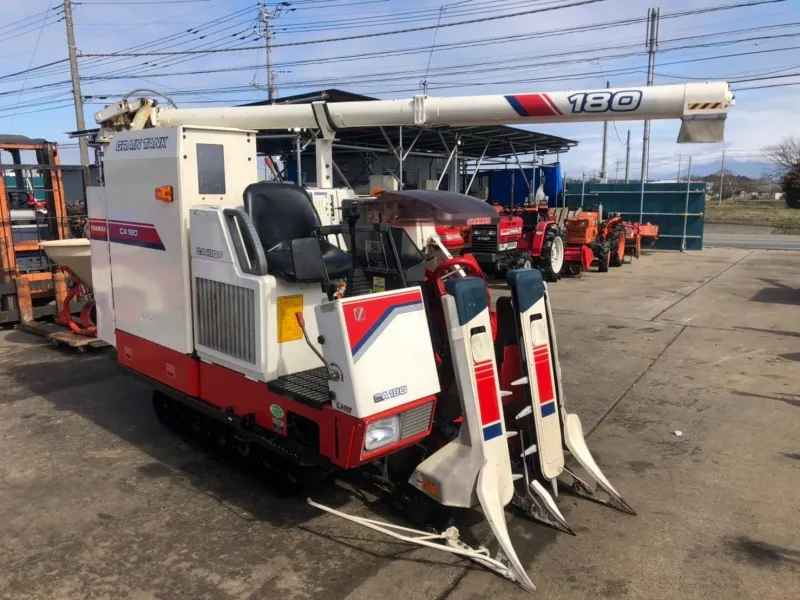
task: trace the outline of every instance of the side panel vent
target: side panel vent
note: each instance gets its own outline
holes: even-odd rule
[[[197,315],[197,340],[198,344],[251,364],[256,364],[255,291],[251,289],[198,277],[197,276],[195,304]]]

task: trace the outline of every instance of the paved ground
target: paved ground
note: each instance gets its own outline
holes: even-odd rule
[[[705,219],[704,226],[704,235],[711,234],[754,234],[769,235],[775,232],[774,227],[768,223],[752,222],[743,223],[741,222],[710,222]]]
[[[78,356],[43,345],[18,332],[5,332],[0,343],[0,570],[0,599],[102,598],[161,599],[317,598],[354,600],[383,598],[467,600],[480,598],[795,599],[800,597],[800,399],[797,370],[800,364],[800,253],[712,249],[697,253],[654,253],[605,275],[593,274],[552,285],[568,401],[592,432],[588,442],[608,476],[639,514],[636,518],[584,501],[562,496],[558,502],[579,536],[571,537],[516,518],[509,523],[517,549],[539,589],[531,596],[492,574],[426,550],[413,550],[308,508],[300,498],[281,498],[164,431],[154,418],[145,389],[116,375],[108,359],[97,355]],[[342,491],[326,488],[315,493],[322,500],[362,515],[371,509]],[[472,533],[482,539],[487,529],[479,524]]]
[[[800,236],[796,235],[783,235],[740,233],[713,233],[705,232],[703,240],[704,247],[709,248],[713,247],[726,248],[762,249],[773,250],[800,250]]]

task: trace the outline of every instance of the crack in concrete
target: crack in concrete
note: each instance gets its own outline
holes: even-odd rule
[[[603,422],[620,403],[634,388],[652,368],[669,348],[676,342],[679,337],[688,327],[684,325],[678,332],[665,346],[643,371],[633,382],[607,409],[593,426],[586,431],[585,437],[588,438]]]
[[[655,321],[665,313],[685,300],[736,266],[753,254],[756,250],[752,250],[745,255],[699,286],[663,310],[652,318],[651,321]]]

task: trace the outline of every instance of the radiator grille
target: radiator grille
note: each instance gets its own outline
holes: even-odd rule
[[[248,363],[256,364],[255,292],[251,289],[198,277],[196,281],[197,340],[198,344]]]
[[[473,252],[498,252],[497,226],[473,226],[471,232],[471,248]]]
[[[403,440],[428,430],[430,423],[433,403],[426,404],[402,413],[400,417],[400,439]]]

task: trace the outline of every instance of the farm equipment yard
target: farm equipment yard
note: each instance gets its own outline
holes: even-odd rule
[[[325,485],[295,495],[276,491],[167,431],[154,415],[148,389],[120,375],[104,350],[79,355],[17,330],[4,330],[0,342],[0,437],[3,441],[0,481],[4,534],[0,539],[0,597],[18,600],[40,598],[284,598],[370,599],[401,596],[406,599],[540,598],[800,598],[800,477],[798,366],[800,362],[800,253],[729,249],[709,249],[693,253],[644,252],[642,258],[603,274],[592,272],[551,285],[567,405],[582,416],[585,432],[599,465],[639,515],[633,516],[561,493],[557,501],[577,538],[517,517],[508,506],[509,531],[521,561],[537,588],[532,594],[473,563],[395,541],[307,506],[306,496],[349,513],[401,521],[369,494],[358,495],[350,485]],[[467,532],[480,544],[492,540],[487,524],[481,521]],[[493,300],[507,291],[492,284]]]

